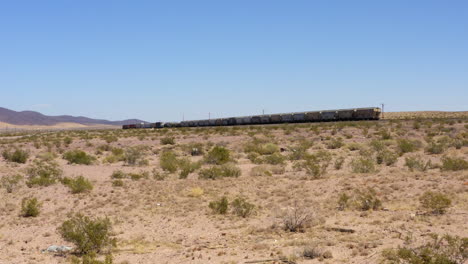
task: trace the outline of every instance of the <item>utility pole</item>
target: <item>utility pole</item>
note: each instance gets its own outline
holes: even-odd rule
[[[184,121],[184,112],[183,115],[182,121]]]
[[[208,113],[209,117],[209,121],[211,119],[210,115],[211,117],[211,113],[210,112]]]
[[[381,103],[382,111],[382,120],[384,117],[384,103]]]
[[[264,115],[265,110],[263,108],[262,111],[262,115]]]

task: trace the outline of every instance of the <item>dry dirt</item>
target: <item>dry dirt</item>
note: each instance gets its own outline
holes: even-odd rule
[[[117,130],[50,132],[31,132],[15,135],[0,135],[0,150],[19,148],[29,151],[27,164],[9,162],[0,157],[0,178],[19,173],[25,177],[11,193],[0,188],[0,263],[69,263],[69,257],[40,252],[51,245],[74,245],[63,240],[56,229],[73,213],[80,212],[93,217],[109,217],[113,225],[113,233],[119,242],[113,251],[114,263],[247,263],[251,261],[277,259],[266,263],[282,263],[278,259],[288,259],[294,263],[380,263],[384,249],[427,241],[431,233],[468,236],[468,170],[446,171],[439,168],[443,157],[456,157],[467,160],[468,120],[446,121],[442,119],[433,121],[379,121],[266,126],[251,127],[145,130]],[[241,170],[241,176],[211,180],[199,179],[197,170],[184,179],[179,179],[179,173],[166,173],[160,168],[159,158],[163,150],[172,149],[179,157],[186,157],[193,161],[203,160],[203,156],[192,156],[187,149],[188,143],[202,143],[206,154],[215,145],[225,146],[231,153],[232,160]],[[255,137],[281,147],[280,155],[290,157],[300,145],[311,144],[306,153],[312,154],[325,151],[331,154],[331,161],[324,174],[317,179],[293,165],[302,162],[288,159],[281,165],[255,164],[249,159],[244,146]],[[56,160],[67,177],[82,175],[91,181],[95,187],[90,193],[72,194],[67,186],[59,183],[46,187],[26,187],[27,169],[40,154],[49,151],[57,154]],[[338,211],[339,194],[350,194],[373,187],[383,206],[375,210],[363,211],[352,206]],[[254,213],[244,219],[230,212],[225,215],[214,214],[207,204],[225,195],[230,201],[242,196],[255,206]],[[138,166],[127,165],[122,161],[106,164],[105,159],[112,154],[101,145],[124,149],[138,145],[149,164]],[[419,197],[426,191],[439,191],[450,197],[452,204],[444,215],[430,215],[420,206]],[[301,232],[285,231],[283,220],[295,204],[311,216],[311,220]],[[78,148],[98,158],[92,165],[67,164],[61,153]],[[376,153],[369,144],[374,140],[383,143],[390,153],[397,155],[397,161],[389,166],[375,163]],[[128,172],[149,172],[149,178],[140,180],[124,179],[124,187],[113,187],[111,175],[116,169]],[[41,211],[37,217],[20,217],[21,202],[24,197],[37,197],[42,204]],[[374,161],[375,171],[367,173],[353,173],[352,161],[362,156]],[[405,164],[405,158],[416,156],[434,164],[425,170],[410,170]],[[398,139],[418,140],[420,145],[414,152],[399,154]],[[332,258],[306,259],[302,253],[307,246],[331,253]],[[441,154],[430,154],[426,149],[431,140],[447,143]],[[270,173],[258,176],[252,174],[252,167],[265,166]],[[162,145],[160,139],[170,136],[175,137],[175,145]],[[168,176],[163,180],[155,180],[152,175],[153,170]],[[342,138],[342,146],[330,148],[330,143],[337,138]],[[345,158],[342,168],[336,168],[335,163],[341,157]],[[339,232],[332,228],[353,229],[355,233]],[[68,146],[62,142],[68,136],[73,140]],[[203,162],[202,169],[211,166]]]

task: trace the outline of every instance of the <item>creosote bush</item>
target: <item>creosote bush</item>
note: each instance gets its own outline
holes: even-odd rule
[[[71,192],[74,194],[80,193],[89,192],[93,189],[93,185],[92,184],[89,180],[82,176],[78,176],[78,177],[74,179],[66,178],[62,179],[62,183],[70,188]]]
[[[453,157],[443,157],[442,160],[442,165],[441,170],[446,171],[454,171],[467,170],[468,168],[468,161],[464,160],[463,158]]]
[[[419,149],[421,145],[421,142],[416,140],[400,139],[398,140],[397,141],[397,146],[400,153],[401,154],[412,152],[413,152]]]
[[[381,209],[382,205],[382,202],[377,198],[377,194],[375,190],[371,188],[369,188],[365,190],[356,190],[355,197],[356,205],[358,209],[364,211],[371,210],[376,210]]]
[[[63,154],[63,158],[72,164],[80,164],[89,165],[93,163],[96,159],[94,156],[90,155],[83,151],[79,150],[70,150],[72,151],[68,151]]]
[[[29,156],[29,154],[28,152],[17,148],[13,152],[5,150],[2,153],[3,158],[8,161],[18,163],[26,163],[27,160]]]
[[[160,164],[161,168],[165,171],[171,172],[172,173],[177,171],[178,162],[176,154],[172,151],[165,151],[161,153],[160,158]]]
[[[241,175],[241,169],[236,166],[232,164],[226,164],[222,165],[216,165],[209,168],[201,169],[199,172],[199,177],[202,179],[216,179],[226,177],[237,177]]]
[[[426,191],[420,198],[421,207],[429,212],[429,213],[434,214],[443,214],[451,205],[451,200],[449,197],[442,193],[429,191]]]
[[[51,161],[47,161],[35,160],[32,165],[28,167],[27,171],[28,179],[26,183],[29,188],[36,185],[41,186],[48,186],[53,184],[62,176],[62,171],[58,163]]]
[[[424,162],[420,157],[414,156],[411,157],[406,157],[405,160],[405,166],[407,166],[408,167],[410,171],[418,170],[419,171],[425,171],[430,168],[432,164],[430,160]]]
[[[175,143],[175,138],[173,137],[164,137],[160,139],[160,143],[163,145],[174,145]]]
[[[353,172],[356,173],[370,173],[375,171],[375,166],[374,162],[371,158],[365,157],[355,158],[351,163],[351,167]]]
[[[145,159],[145,149],[147,149],[143,146],[137,146],[135,147],[130,147],[126,149],[125,150],[123,156],[123,160],[127,166],[128,165],[133,166],[133,165],[144,166],[149,164],[148,160]]]
[[[230,151],[224,147],[220,146],[216,146],[206,154],[205,158],[205,162],[209,164],[213,164],[220,165],[224,164],[230,161],[231,159]]]
[[[385,263],[396,264],[404,263],[405,264],[465,264],[468,259],[468,238],[464,237],[446,235],[442,237],[433,233],[431,236],[432,241],[429,242],[422,246],[411,246],[385,250],[381,253],[385,259]]]
[[[223,196],[220,200],[210,202],[209,205],[209,207],[214,213],[219,214],[225,214],[228,212],[228,208],[229,204],[227,197]]]
[[[112,249],[116,244],[116,239],[111,237],[111,221],[107,218],[97,218],[93,219],[81,214],[77,214],[62,223],[58,230],[64,240],[75,244],[76,248],[76,253],[86,255],[94,253],[99,253],[106,249]]]
[[[14,188],[16,187],[23,178],[23,176],[18,174],[14,174],[16,175],[11,175],[3,176],[0,180],[0,186],[6,189],[7,193],[12,193]]]
[[[25,198],[22,200],[21,209],[21,215],[24,217],[35,217],[39,215],[40,211],[41,204],[38,202],[37,198]]]
[[[234,214],[235,214],[241,217],[245,218],[249,216],[253,213],[255,207],[254,205],[250,203],[244,198],[238,197],[240,198],[236,198],[231,204]]]

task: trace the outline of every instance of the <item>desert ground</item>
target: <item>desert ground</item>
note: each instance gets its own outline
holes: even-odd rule
[[[111,225],[110,236],[117,242],[97,252],[96,259],[103,261],[106,255],[112,255],[112,263],[368,263],[411,263],[393,261],[390,253],[400,248],[415,249],[430,242],[434,234],[462,238],[468,238],[468,120],[466,116],[452,118],[343,122],[227,127],[124,130],[114,129],[55,131],[35,131],[0,134],[0,181],[0,263],[78,263],[83,256],[76,251],[76,245],[61,234],[60,229],[63,223],[79,213],[94,219],[108,218]],[[23,200],[37,198],[39,213],[34,217],[22,211]],[[50,245],[71,246],[74,250],[61,254],[45,251]],[[69,183],[81,175],[87,181],[74,185]],[[228,206],[222,210],[222,197],[227,198]],[[435,194],[432,204],[423,199]]]

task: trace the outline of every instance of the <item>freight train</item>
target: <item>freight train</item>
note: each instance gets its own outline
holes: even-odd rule
[[[338,121],[376,120],[380,119],[381,109],[377,107],[370,107],[366,108],[345,109],[335,110],[313,111],[263,115],[258,115],[239,117],[235,117],[211,119],[176,122],[165,122],[147,123],[123,125],[122,129],[145,128],[183,127],[226,126],[245,125],[268,124],[295,123],[315,122]]]

